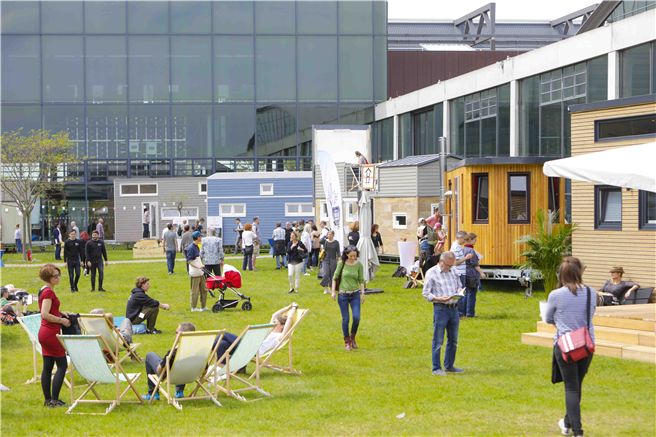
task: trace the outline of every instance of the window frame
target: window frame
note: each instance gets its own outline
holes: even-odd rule
[[[208,185],[207,181],[199,181],[198,184],[198,191],[199,195],[207,195],[208,193]],[[203,192],[202,186],[205,185],[205,189]]]
[[[119,187],[119,197],[133,197],[158,196],[159,192],[158,183],[154,182],[152,183],[121,183]],[[126,186],[130,185],[134,185],[138,186],[138,194],[123,194],[122,186]],[[141,185],[155,185],[156,189],[155,193],[141,193]]]
[[[489,184],[490,180],[489,177],[489,173],[473,173],[472,176],[472,224],[489,224],[489,196],[490,188]],[[488,204],[487,219],[479,219],[478,216],[479,205],[478,202],[478,186],[479,178],[483,177],[487,178],[488,188]]]
[[[285,204],[285,217],[301,217],[314,216],[314,206],[312,202],[290,202]],[[312,209],[312,211],[308,213],[303,212],[301,208],[305,205],[309,205]],[[289,211],[289,206],[293,205],[299,207],[298,212],[294,213]]]
[[[656,230],[656,223],[650,223],[648,220],[648,208],[647,197],[649,192],[643,190],[639,190],[639,230]]]
[[[260,186],[260,195],[263,196],[273,196],[274,194],[274,184],[272,183],[261,183]],[[270,186],[270,191],[265,190],[265,187],[267,187]]]
[[[594,190],[594,230],[622,230],[622,219],[623,214],[620,214],[620,223],[603,222],[602,218],[606,210],[606,205],[604,205],[600,197],[603,192],[617,192],[622,193],[622,188],[610,185],[595,185]],[[622,200],[621,198],[620,211],[622,212],[623,204]]]
[[[347,223],[352,223],[357,220],[355,220],[355,209],[354,205],[355,205],[357,201],[353,200],[345,200],[343,201],[344,207],[344,222]],[[350,209],[351,211],[348,210]]]
[[[507,210],[507,224],[531,224],[531,172],[508,172],[507,177],[507,203],[508,201]],[[512,196],[511,185],[511,178],[517,176],[526,176],[526,195],[527,217],[525,220],[511,219],[511,200]]]
[[[624,136],[618,137],[600,138],[600,124],[607,122],[616,122],[629,121],[635,119],[643,118],[656,117],[656,113],[651,114],[644,114],[625,117],[610,118],[604,119],[599,119],[594,121],[594,142],[609,142],[627,140],[633,139],[652,138],[656,137],[656,132],[647,134],[631,135]]]
[[[547,177],[548,189],[547,198],[548,200],[548,211],[553,211],[551,212],[559,211],[555,221],[552,223],[561,223],[562,212],[560,207],[561,201],[561,177]],[[550,209],[549,207],[552,206],[552,202],[555,209]]]
[[[330,218],[328,214],[328,208],[327,201],[321,199],[320,204],[320,221],[324,221],[328,224],[330,222]],[[324,207],[326,211],[326,215],[323,215],[324,209]]]
[[[245,203],[220,203],[219,206],[219,216],[224,217],[230,217],[239,218],[246,217],[247,215],[247,204]],[[243,206],[244,210],[242,214],[235,213],[235,206],[237,206],[239,205]],[[230,206],[231,208],[231,212],[227,214],[223,214],[221,208],[225,206]]]
[[[408,226],[407,213],[392,213],[393,219],[392,223],[393,223],[392,229],[408,229],[407,224]],[[406,219],[405,220],[406,224],[404,225],[399,224],[397,220],[398,217],[402,217]]]
[[[199,207],[184,207],[183,210],[194,210],[196,211],[195,215],[191,216],[180,215],[169,217],[165,217],[164,211],[168,211],[172,210],[177,212],[179,210],[175,207],[162,207],[160,211],[160,217],[161,221],[165,221],[170,219],[179,218],[189,219],[194,220],[198,220],[199,216]]]

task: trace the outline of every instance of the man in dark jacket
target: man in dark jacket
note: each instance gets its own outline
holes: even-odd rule
[[[72,293],[79,291],[77,287],[81,272],[80,267],[80,262],[84,263],[85,259],[85,242],[75,238],[76,232],[73,228],[69,233],[69,239],[64,244],[64,260],[68,269],[70,286]]]
[[[61,260],[61,245],[62,241],[61,224],[59,223],[58,222],[53,232],[53,242],[55,245],[55,260]]]
[[[153,299],[146,294],[150,287],[149,278],[141,276],[136,278],[135,284],[136,288],[133,289],[127,303],[126,312],[126,318],[131,321],[133,325],[141,323],[145,320],[147,323],[147,333],[152,334],[160,334],[163,332],[155,328],[159,308],[169,310],[170,306]]]
[[[103,292],[107,291],[103,287],[104,269],[104,265],[107,265],[107,255],[104,241],[99,239],[99,233],[95,229],[92,233],[92,240],[88,241],[85,247],[85,258],[91,274],[91,286],[92,284],[91,292],[95,292],[95,282],[96,270],[98,271],[99,283],[99,291]],[[103,257],[105,262],[103,266]]]

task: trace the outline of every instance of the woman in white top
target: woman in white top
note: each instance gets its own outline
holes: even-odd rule
[[[290,305],[279,310],[273,314],[270,323],[274,323],[276,326],[263,342],[259,350],[260,357],[280,344],[280,339],[284,337],[288,333],[292,326],[296,310],[299,305],[295,302]]]
[[[311,235],[312,231],[311,225],[305,224],[303,232],[301,236],[301,241],[309,251],[312,246],[312,239]],[[306,257],[303,261],[303,265],[302,274],[306,276],[310,276],[310,274],[306,271],[309,258],[310,257]],[[309,270],[313,270],[310,264]]]
[[[243,263],[242,270],[248,270],[253,270],[252,261],[253,249],[254,249],[253,245],[257,238],[256,234],[252,231],[252,227],[251,223],[247,223],[244,227],[244,231],[241,236],[242,240]]]

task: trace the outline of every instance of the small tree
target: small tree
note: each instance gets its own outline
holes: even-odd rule
[[[64,185],[69,179],[69,168],[78,164],[80,160],[70,153],[70,149],[73,144],[68,137],[68,133],[64,132],[53,134],[48,130],[31,130],[28,135],[23,136],[22,128],[17,131],[5,133],[1,137],[1,151],[2,171],[0,177],[0,182],[3,190],[13,198],[23,218],[23,260],[26,260],[26,250],[28,242],[31,248],[31,233],[28,229],[29,217],[37,201],[48,196],[49,193],[61,191]]]
[[[548,298],[549,293],[556,288],[558,280],[558,270],[563,257],[570,255],[572,250],[571,234],[577,229],[578,225],[574,224],[553,224],[559,216],[559,211],[552,211],[547,214],[542,210],[538,210],[536,216],[538,224],[538,229],[536,233],[522,236],[516,243],[525,244],[526,248],[519,256],[524,260],[515,267],[525,270],[532,270],[541,274],[543,279],[543,284],[545,288],[545,298]]]
[[[179,217],[182,217],[182,211],[185,207],[188,196],[184,193],[170,193],[169,195],[164,197],[162,201],[164,203],[168,202],[174,205],[177,209],[179,213]]]

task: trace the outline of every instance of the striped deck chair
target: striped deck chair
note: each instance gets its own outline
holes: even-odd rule
[[[210,364],[214,362],[218,346],[226,330],[216,330],[212,331],[179,332],[170,351],[176,351],[172,359],[173,352],[167,356],[165,368],[160,375],[147,375],[156,384],[149,403],[152,403],[155,394],[159,392],[177,409],[181,411],[183,407],[177,402],[200,399],[211,399],[216,405],[221,406],[220,402],[216,399],[216,395],[207,390],[200,381]],[[173,398],[171,386],[194,383],[197,384],[190,397],[180,398]],[[205,392],[205,396],[195,396],[199,387]],[[219,337],[215,347],[214,345],[218,335]],[[166,390],[163,389],[165,383]]]
[[[24,384],[28,384],[40,381],[42,375],[38,373],[37,364],[37,353],[42,356],[42,348],[38,340],[38,335],[41,325],[41,314],[34,314],[29,316],[18,317],[17,319],[27,334],[32,344],[33,360],[33,377],[27,380]],[[69,384],[68,380],[64,379],[65,383]],[[67,360],[70,364],[70,359],[68,356]],[[69,366],[67,373],[71,371]],[[54,378],[54,371],[53,376]]]
[[[259,369],[253,372],[249,379],[253,379],[256,375],[257,371],[265,367],[277,371],[294,374],[301,375],[300,371],[293,369],[292,336],[297,327],[309,311],[309,309],[297,309],[294,316],[293,324],[285,336],[280,339],[280,343],[274,348],[267,352],[259,358],[262,360],[259,365]],[[285,348],[288,347],[288,353],[289,361],[288,365],[282,365],[276,364],[271,361],[271,357],[277,352]],[[253,359],[254,363],[257,357]]]
[[[100,335],[115,353],[118,357],[119,351],[125,351],[129,352],[124,357],[120,359],[119,363],[121,363],[130,356],[134,357],[138,363],[142,363],[141,358],[134,352],[142,345],[139,343],[128,344],[117,329],[104,315],[96,314],[80,314],[78,318],[81,327],[86,335]]]
[[[258,351],[265,339],[275,326],[274,324],[247,326],[223,356],[217,359],[212,367],[206,374],[201,382],[210,381],[215,393],[219,390],[230,396],[242,401],[246,401],[246,399],[238,393],[249,390],[254,390],[266,396],[272,396],[260,388],[260,382],[259,372],[260,364]],[[256,360],[256,386],[243,379],[235,375],[237,371],[248,364],[255,356]],[[247,386],[244,388],[235,390],[231,387],[234,380]],[[225,365],[220,363],[225,361]]]
[[[125,372],[111,348],[101,335],[58,335],[59,340],[64,346],[71,360],[70,368],[78,371],[88,386],[76,400],[75,396],[73,371],[70,375],[71,397],[71,405],[65,414],[70,414],[81,403],[91,403],[110,404],[104,413],[75,413],[79,414],[104,415],[109,413],[118,405],[122,403],[138,403],[145,404],[134,385],[142,373],[129,374]],[[94,387],[99,383],[114,384],[116,389],[115,398],[107,400],[102,399]],[[133,391],[139,401],[122,401],[123,397],[127,394],[129,390]],[[109,367],[103,350],[107,350],[114,360],[114,369]],[[97,399],[85,400],[84,398],[91,390]],[[120,389],[120,383],[127,383],[128,387],[121,393]]]

